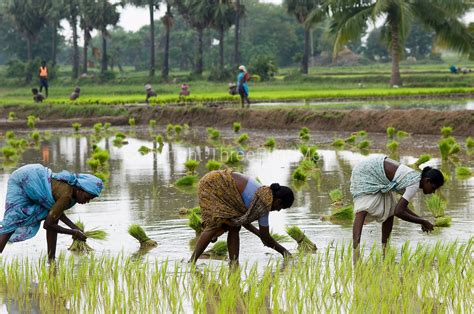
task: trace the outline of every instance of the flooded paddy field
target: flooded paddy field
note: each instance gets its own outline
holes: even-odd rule
[[[336,224],[321,220],[321,216],[331,214],[331,200],[328,192],[339,187],[344,193],[344,202],[350,203],[349,182],[352,168],[368,154],[383,153],[388,154],[386,134],[369,133],[367,137],[372,143],[371,149],[362,151],[354,147],[335,149],[331,144],[335,138],[347,138],[349,133],[312,131],[306,145],[318,145],[320,175],[302,184],[295,181],[291,176],[303,158],[298,148],[302,143],[296,131],[242,129],[235,134],[230,126],[221,130],[219,139],[211,141],[205,128],[186,128],[180,136],[167,136],[165,129],[158,129],[150,133],[150,129],[120,128],[127,136],[128,145],[114,145],[114,134],[120,130],[103,131],[100,137],[85,129],[76,135],[69,129],[56,129],[51,131],[51,137],[27,148],[15,164],[4,164],[0,171],[0,203],[4,205],[8,178],[14,169],[28,163],[42,163],[56,172],[65,169],[76,172],[90,172],[87,162],[94,143],[111,154],[108,164],[109,178],[101,197],[85,205],[77,205],[66,212],[70,220],[82,219],[87,229],[97,227],[105,230],[110,235],[106,241],[87,240],[99,261],[102,255],[106,260],[95,265],[111,263],[107,258],[131,257],[138,249],[138,242],[126,232],[131,223],[143,226],[148,235],[160,244],[146,254],[146,271],[135,265],[132,270],[140,274],[144,271],[178,277],[185,282],[184,302],[176,304],[168,299],[160,310],[178,312],[206,310],[206,304],[194,304],[188,262],[191,253],[190,242],[196,234],[188,225],[188,218],[179,214],[180,209],[198,206],[195,188],[178,188],[174,182],[186,174],[185,161],[189,159],[199,160],[198,176],[202,177],[207,172],[205,165],[209,159],[221,160],[222,152],[216,148],[222,143],[234,147],[243,157],[242,161],[230,166],[239,171],[257,178],[267,185],[275,182],[292,187],[295,192],[295,202],[290,209],[270,214],[270,227],[274,233],[285,234],[286,226],[297,225],[317,245],[320,253],[311,260],[299,260],[294,267],[295,272],[312,269],[314,265],[336,280],[341,278],[333,270],[338,267],[349,267],[351,262],[349,250],[352,233],[352,222]],[[419,244],[433,246],[439,241],[445,243],[456,241],[460,245],[467,245],[467,256],[472,255],[472,240],[474,216],[474,177],[460,179],[455,176],[455,167],[452,161],[442,162],[437,146],[439,136],[414,135],[401,140],[397,152],[391,157],[411,165],[421,153],[434,156],[426,165],[441,167],[450,179],[441,190],[448,203],[446,214],[452,217],[451,227],[437,229],[430,234],[424,234],[418,226],[395,218],[391,241],[394,261],[404,260],[402,252],[408,240],[410,248]],[[242,229],[240,260],[242,264],[250,265],[242,277],[258,276],[263,284],[270,280],[265,276],[276,275],[260,267],[260,272],[252,273],[251,264],[270,265],[274,273],[279,269],[278,261],[282,261],[278,253],[263,246],[258,238]],[[7,246],[0,259],[6,263],[19,259],[35,261],[46,254],[45,230],[41,229],[33,239]],[[380,246],[381,225],[371,221],[364,228],[361,241],[367,247]],[[425,204],[424,197],[420,191],[413,201],[413,209],[423,217],[432,217]],[[464,138],[456,138],[463,145],[457,164],[474,168],[474,158],[464,150]],[[65,254],[66,262],[71,254],[67,250],[71,242],[70,236],[59,235],[57,251]],[[270,299],[255,307],[267,307],[291,312],[298,311],[287,304],[281,304]],[[198,267],[227,265],[225,261],[199,260]],[[294,300],[299,292],[293,292],[288,285],[288,291],[279,297],[283,300]],[[247,145],[238,145],[235,139],[245,132],[249,137]],[[265,148],[264,144],[268,137],[274,137],[276,144],[274,149]],[[323,261],[341,255],[341,265],[335,262],[329,267]],[[296,242],[292,241],[281,243],[292,252],[296,252]],[[164,144],[159,146],[154,140],[156,133],[164,137]],[[157,278],[147,284],[164,285],[168,281]],[[104,280],[114,286],[113,278],[97,276],[97,280]],[[151,152],[143,155],[138,150],[143,146],[151,148]],[[334,299],[326,310],[341,308]],[[97,290],[105,293],[107,284],[97,283]],[[218,268],[215,272],[232,277],[227,271]],[[339,301],[346,304],[348,311],[353,305],[353,301]],[[319,309],[308,304],[302,307],[309,311]],[[172,292],[157,291],[156,298]],[[229,283],[227,292],[240,283]],[[348,283],[344,295],[354,288]],[[252,310],[248,299],[244,311]],[[232,308],[232,303],[226,304],[222,308]],[[80,305],[69,304],[67,308],[75,308]],[[311,296],[303,292],[298,298]],[[29,137],[19,132],[16,137]],[[318,261],[318,257],[326,254],[326,258]],[[204,271],[205,276],[218,280]],[[252,290],[253,285],[249,284],[245,289]],[[176,274],[176,266],[183,278]],[[216,294],[208,292],[202,297]],[[364,255],[371,254],[367,248]],[[139,310],[148,310],[145,305]],[[182,288],[171,286],[178,291]]]

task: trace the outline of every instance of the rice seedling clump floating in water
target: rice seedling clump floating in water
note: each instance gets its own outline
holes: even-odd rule
[[[89,230],[84,232],[84,223],[79,220],[75,222],[76,226],[82,231],[83,231],[87,238],[88,238],[101,241],[106,240],[107,236],[107,233],[103,230],[97,229],[97,228]],[[78,253],[85,254],[93,251],[93,248],[88,245],[85,241],[78,240],[73,237],[73,242],[68,249],[71,251]]]
[[[155,247],[159,244],[156,241],[149,238],[142,227],[140,225],[136,224],[131,224],[128,229],[128,233],[133,237],[139,241],[140,245],[140,249],[145,249]]]
[[[299,227],[295,226],[290,226],[286,228],[288,235],[296,241],[298,245],[298,251],[305,252],[309,252],[309,253],[317,251],[317,247],[305,234]]]

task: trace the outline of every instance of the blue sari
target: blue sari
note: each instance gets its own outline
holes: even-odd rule
[[[249,91],[248,87],[247,82],[244,78],[244,77],[246,73],[244,72],[240,72],[237,77],[237,86],[239,94],[244,94],[247,98],[249,95]]]

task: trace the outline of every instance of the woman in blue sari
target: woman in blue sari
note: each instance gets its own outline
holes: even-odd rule
[[[247,82],[249,80],[249,76],[245,67],[245,66],[241,65],[240,67],[239,65],[239,73],[237,77],[237,86],[239,94],[241,98],[241,108],[244,108],[244,103],[246,102],[247,103],[247,107],[248,109],[250,105],[249,96],[249,90]]]
[[[55,260],[57,233],[68,234],[85,242],[86,236],[63,212],[78,203],[83,204],[88,203],[92,199],[99,196],[103,188],[102,180],[90,174],[76,174],[66,171],[54,173],[48,168],[39,164],[28,164],[14,171],[8,181],[4,218],[0,223],[0,253],[2,253],[7,242],[17,242],[26,240],[33,237],[39,231],[40,223],[44,219],[43,227],[46,231],[48,256],[49,260]],[[59,227],[59,220],[70,228]]]

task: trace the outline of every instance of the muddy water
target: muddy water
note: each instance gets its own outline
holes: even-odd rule
[[[110,234],[108,241],[99,242],[90,239],[90,245],[100,253],[117,254],[121,252],[132,255],[138,248],[138,243],[127,234],[127,227],[133,223],[143,226],[149,236],[159,242],[159,246],[147,254],[152,259],[168,259],[172,261],[186,261],[191,254],[189,241],[194,238],[194,231],[188,227],[186,217],[181,217],[178,212],[181,207],[193,207],[198,205],[195,190],[178,190],[172,183],[185,174],[184,162],[189,158],[201,160],[198,172],[202,176],[206,171],[204,166],[208,159],[218,159],[219,155],[205,139],[206,130],[201,129],[189,132],[185,140],[165,142],[161,153],[150,153],[143,156],[137,150],[142,145],[154,147],[145,132],[134,138],[129,138],[129,144],[119,148],[112,145],[112,138],[101,140],[98,145],[110,151],[110,180],[101,197],[86,205],[77,205],[66,213],[72,220],[81,219],[87,228],[100,227]],[[291,209],[270,214],[270,227],[275,232],[284,234],[286,225],[298,225],[321,248],[334,245],[334,241],[350,241],[352,237],[351,224],[339,225],[320,220],[320,216],[331,213],[328,191],[340,187],[344,191],[346,203],[350,201],[349,180],[352,167],[365,157],[360,152],[345,150],[336,151],[323,145],[336,136],[343,137],[347,134],[318,133],[312,135],[312,142],[320,143],[319,154],[323,157],[320,162],[321,176],[319,181],[311,181],[297,190],[295,204]],[[297,166],[302,156],[295,147],[298,141],[296,132],[287,133],[283,132],[245,130],[249,135],[254,147],[243,150],[246,157],[239,169],[246,174],[257,177],[266,185],[275,182],[292,186],[291,174]],[[453,217],[452,227],[438,230],[429,235],[423,234],[418,226],[396,219],[392,235],[393,245],[400,247],[404,241],[423,242],[447,241],[457,239],[464,242],[473,235],[474,209],[474,178],[460,182],[454,178],[442,189],[449,201],[447,214]],[[43,142],[39,148],[26,151],[17,166],[29,163],[42,163],[56,171],[66,169],[77,172],[88,172],[86,161],[90,152],[91,142],[87,136],[77,137],[66,135],[53,137],[47,142]],[[241,231],[241,261],[264,263],[272,257],[278,258],[278,253],[264,247],[256,237],[246,231]],[[400,142],[400,160],[405,163],[411,163],[422,151],[438,156],[435,146],[437,138],[417,136]],[[45,230],[41,229],[33,239],[7,246],[2,257],[10,258],[15,256],[36,257],[46,252]],[[364,227],[362,241],[369,245],[381,242],[381,225],[372,221]],[[0,203],[4,204],[9,174],[15,169],[5,168],[0,170]],[[369,134],[369,138],[375,143],[373,152],[382,153],[387,139],[381,134]],[[424,205],[424,197],[420,191],[413,201],[414,208],[424,216],[430,216]],[[267,136],[275,136],[277,143],[277,149],[270,151],[260,147]],[[71,240],[69,236],[60,235],[58,241],[58,252],[66,252]],[[463,156],[463,165],[474,166],[473,157]],[[230,143],[235,135],[228,130],[221,135]],[[282,243],[293,252],[296,247],[294,242]],[[441,161],[435,158],[429,164],[439,167]],[[56,130],[54,134],[68,133]],[[449,170],[452,175],[455,170],[450,166]]]

